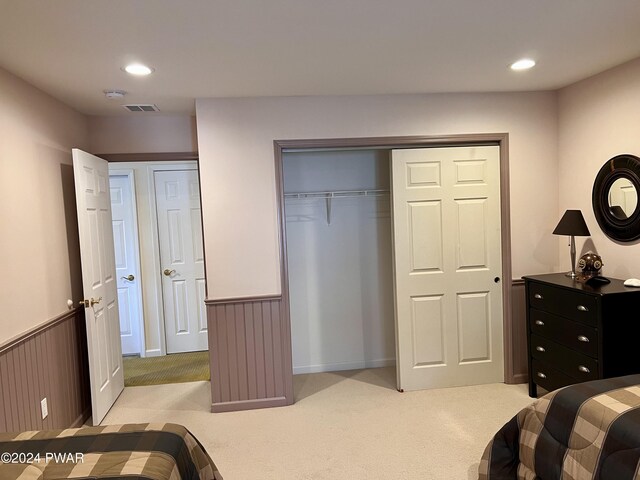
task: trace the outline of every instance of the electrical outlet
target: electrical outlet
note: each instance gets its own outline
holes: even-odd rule
[[[44,420],[48,415],[48,410],[47,399],[46,397],[41,400],[41,407],[42,419]]]

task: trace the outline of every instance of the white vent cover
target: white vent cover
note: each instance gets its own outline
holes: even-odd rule
[[[127,105],[121,105],[130,112],[160,112],[159,108],[154,104],[125,104]]]

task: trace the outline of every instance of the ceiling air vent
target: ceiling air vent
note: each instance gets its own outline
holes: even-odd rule
[[[130,112],[158,112],[160,111],[158,107],[154,104],[129,104],[125,105],[121,105]]]

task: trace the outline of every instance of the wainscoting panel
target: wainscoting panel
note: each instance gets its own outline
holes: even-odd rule
[[[241,299],[206,301],[207,311],[211,371],[212,411],[219,412],[288,405],[293,403],[293,391],[291,383],[291,361],[288,352],[290,339],[283,308],[282,297],[256,297]]]
[[[291,383],[290,330],[285,310],[286,306],[282,298],[278,297],[255,297],[241,299],[206,301],[209,338],[212,402],[211,412],[221,412],[289,405],[293,403],[293,388]],[[513,279],[511,289],[511,348],[513,375],[508,379],[508,383],[524,383],[528,379],[525,299],[524,281]]]
[[[526,303],[524,281],[519,279],[512,281],[511,300],[512,314],[511,318],[512,340],[513,383],[524,383],[528,381],[527,342],[526,327]]]
[[[84,312],[84,308],[78,308],[57,317],[46,323],[5,344],[0,346],[0,432],[50,429],[62,429],[82,425],[90,415],[91,407]],[[43,420],[41,414],[41,400],[47,397],[48,417]]]

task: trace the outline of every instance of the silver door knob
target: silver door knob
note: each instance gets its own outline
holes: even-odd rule
[[[177,272],[173,269],[165,269],[163,272],[164,275],[166,276],[170,276],[174,273],[176,273]]]
[[[121,277],[121,279],[129,281],[134,281],[135,278],[133,274],[128,274],[130,275]]]

